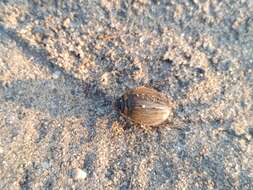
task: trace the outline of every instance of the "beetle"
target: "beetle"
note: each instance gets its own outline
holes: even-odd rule
[[[158,126],[163,123],[169,118],[173,117],[173,110],[174,106],[173,101],[162,93],[152,88],[144,86],[140,86],[129,90],[116,100],[114,106],[120,113],[122,115],[126,118],[130,120],[134,123],[139,124],[143,126],[151,126],[153,127]]]

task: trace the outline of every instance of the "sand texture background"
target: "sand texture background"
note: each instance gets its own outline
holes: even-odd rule
[[[167,0],[100,0],[78,1],[34,0],[1,0],[0,5],[0,189],[44,189],[133,190],[196,190],[217,189],[228,190],[232,189],[253,190],[253,0],[247,0]],[[147,84],[171,97],[177,106],[174,117],[165,126],[149,131],[126,123],[112,108],[112,101],[128,89]]]

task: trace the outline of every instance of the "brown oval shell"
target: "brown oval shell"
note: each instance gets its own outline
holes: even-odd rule
[[[118,107],[122,115],[128,118],[134,122],[142,125],[149,126],[156,126],[161,124],[170,117],[172,116],[173,103],[172,102],[169,98],[160,92],[148,87],[142,86],[143,87],[138,87],[130,90],[125,93],[120,99],[121,99],[119,104]]]

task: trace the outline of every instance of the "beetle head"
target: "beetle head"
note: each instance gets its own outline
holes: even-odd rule
[[[125,103],[124,102],[124,101],[122,97],[121,97],[117,99],[116,100],[114,106],[116,110],[117,110],[121,112],[125,111],[124,110]]]

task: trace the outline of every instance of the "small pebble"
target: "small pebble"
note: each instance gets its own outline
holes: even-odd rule
[[[4,151],[2,147],[0,147],[0,153],[1,155]]]
[[[72,173],[72,177],[76,180],[83,180],[87,177],[87,173],[83,170],[78,168],[74,169],[73,169]]]
[[[55,71],[53,74],[53,79],[58,79],[60,77],[61,73],[60,71]]]
[[[101,76],[101,83],[104,85],[108,85],[109,79],[109,74],[110,73],[106,72]]]
[[[65,28],[69,28],[70,26],[70,22],[71,22],[70,18],[66,18],[63,22],[63,25]]]

